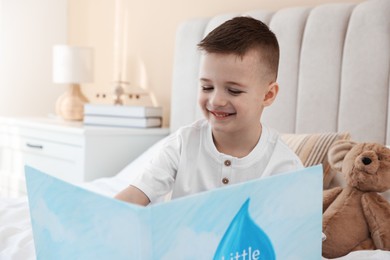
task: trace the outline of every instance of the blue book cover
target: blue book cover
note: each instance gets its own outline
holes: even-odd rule
[[[269,260],[278,259],[282,260],[321,259],[322,215],[322,166],[316,166],[297,171],[229,186],[146,207],[129,204],[112,198],[106,197],[65,182],[30,167],[26,166],[26,177],[32,225],[37,259],[207,259],[230,260]]]

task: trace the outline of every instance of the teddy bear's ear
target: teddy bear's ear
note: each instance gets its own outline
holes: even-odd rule
[[[338,140],[329,148],[328,155],[328,161],[330,166],[334,169],[338,171],[341,171],[342,165],[343,159],[344,161],[345,156],[352,148],[357,143],[349,140]]]

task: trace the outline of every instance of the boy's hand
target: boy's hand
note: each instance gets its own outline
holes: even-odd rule
[[[146,196],[144,192],[135,187],[130,185],[125,189],[118,193],[114,198],[127,202],[140,205],[143,206],[147,206],[150,202],[149,198]]]

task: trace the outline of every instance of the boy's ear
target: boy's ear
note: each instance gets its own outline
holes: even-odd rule
[[[275,99],[277,95],[279,90],[279,86],[277,82],[272,82],[268,87],[268,92],[265,94],[264,99],[264,106],[268,106],[272,104]]]

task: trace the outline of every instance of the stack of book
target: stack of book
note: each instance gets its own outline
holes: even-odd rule
[[[146,106],[113,105],[101,104],[85,104],[84,109],[84,124],[87,125],[110,126],[111,127],[129,127],[140,128],[161,127],[162,123],[162,107]]]

